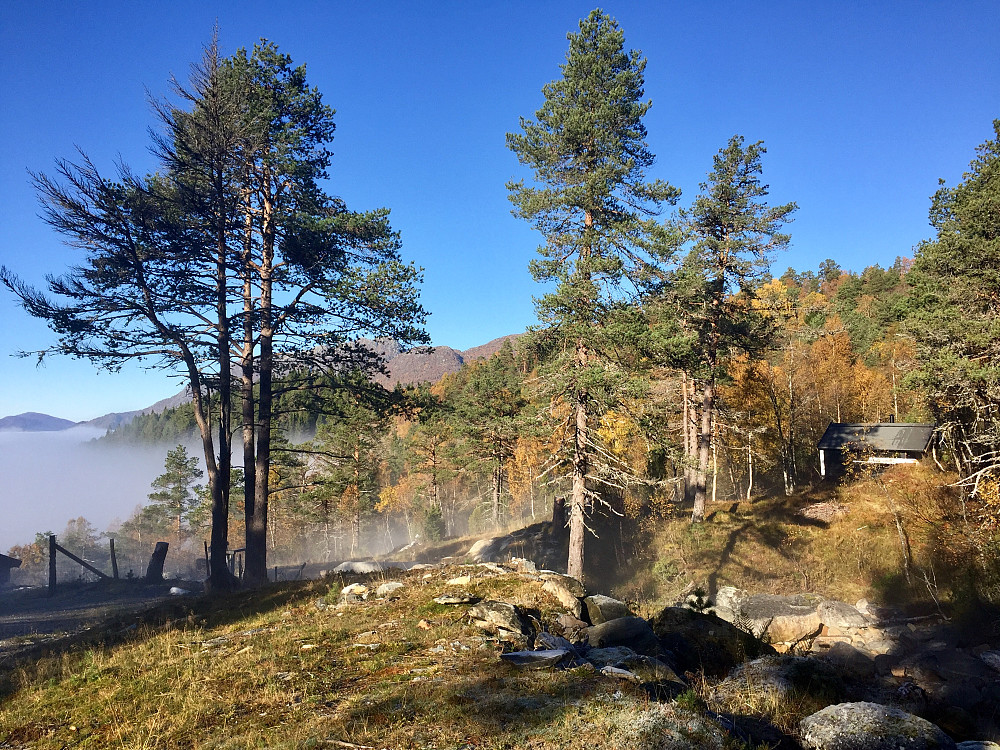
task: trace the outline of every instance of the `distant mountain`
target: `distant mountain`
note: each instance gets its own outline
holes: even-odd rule
[[[32,412],[28,412],[18,415],[5,417],[0,420],[0,431],[46,432],[55,431],[61,431],[76,426],[74,422],[44,414]]]
[[[487,358],[498,352],[506,341],[515,339],[521,334],[512,334],[491,341],[485,344],[463,351],[456,350],[446,346],[414,349],[409,352],[400,354],[397,347],[394,357],[389,350],[382,350],[387,359],[388,376],[381,381],[390,388],[398,384],[408,385],[426,382],[435,382],[445,375],[457,372],[465,363]]]
[[[79,424],[105,429],[113,429],[130,422],[137,416],[150,413],[158,413],[190,401],[190,392],[186,388],[173,396],[163,399],[144,409],[118,413],[110,413]]]
[[[441,380],[444,375],[456,372],[466,363],[489,357],[499,351],[505,342],[515,340],[521,334],[512,334],[495,339],[485,344],[463,351],[444,346],[421,348],[402,353],[397,342],[389,340],[365,343],[385,357],[389,374],[380,380],[390,389],[398,384],[408,385]],[[44,431],[59,431],[80,425],[112,430],[129,423],[140,415],[162,412],[190,401],[190,393],[185,390],[141,410],[111,413],[89,420],[77,423],[43,414],[32,412],[0,419],[0,430],[33,432]]]

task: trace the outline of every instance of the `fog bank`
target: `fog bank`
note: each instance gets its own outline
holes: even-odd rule
[[[0,431],[0,552],[5,553],[12,545],[32,542],[36,532],[52,531],[59,535],[69,519],[83,516],[102,532],[114,518],[126,519],[138,505],[146,503],[152,480],[162,473],[166,452],[170,446],[103,446],[89,441],[104,434],[103,430],[87,427],[76,427],[69,430],[54,432],[32,432]]]

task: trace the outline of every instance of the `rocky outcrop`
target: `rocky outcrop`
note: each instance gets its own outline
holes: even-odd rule
[[[956,743],[938,727],[926,720],[899,710],[868,702],[831,705],[803,719],[799,726],[803,746],[809,750],[949,750],[956,748]]]
[[[704,670],[707,675],[724,676],[737,665],[763,655],[776,653],[774,649],[748,633],[714,615],[698,613],[681,607],[667,607],[651,620],[650,625],[664,648],[675,654],[678,666],[683,671],[695,671]]]

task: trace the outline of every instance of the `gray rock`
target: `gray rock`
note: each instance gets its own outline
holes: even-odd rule
[[[637,617],[620,617],[588,628],[587,633],[588,642],[592,647],[601,648],[613,646],[625,646],[639,653],[650,655],[656,655],[661,651],[658,639],[650,626],[644,619]]]
[[[614,677],[637,683],[642,681],[641,680],[638,675],[628,670],[613,666],[605,666],[600,668],[600,673],[606,676]]]
[[[996,650],[988,650],[990,651],[985,651],[979,654],[979,658],[985,663],[993,669],[1000,672],[1000,651]]]
[[[387,582],[380,585],[376,590],[376,597],[380,598],[384,598],[389,596],[400,589],[404,587],[404,584],[400,582]]]
[[[824,657],[829,662],[851,677],[858,678],[871,678],[875,673],[875,663],[872,657],[849,644],[844,642],[838,642],[833,644]]]
[[[584,587],[580,581],[575,578],[550,571],[541,571],[538,576],[545,581],[555,581],[570,592],[574,597],[581,598],[587,595]]]
[[[576,647],[567,639],[547,632],[542,632],[537,634],[535,641],[535,645],[536,649],[566,649],[577,653]]]
[[[750,621],[754,634],[760,637],[766,635],[771,642],[786,642],[795,643],[818,633],[822,625],[817,609],[822,599],[814,595],[804,594],[785,596],[765,594],[752,595],[742,604],[742,614]]]
[[[809,750],[909,750],[954,749],[957,745],[940,728],[922,718],[888,707],[873,703],[861,702],[857,703],[845,703],[829,706],[800,721],[800,731],[803,747]]]
[[[712,702],[722,707],[741,702],[749,689],[759,700],[765,695],[778,704],[796,700],[806,695],[821,695],[828,698],[841,699],[844,695],[843,682],[832,666],[821,660],[785,654],[762,657],[738,666],[721,682],[713,690],[711,696]]]
[[[466,556],[476,562],[495,562],[499,560],[503,552],[509,545],[510,541],[508,537],[495,537],[477,541],[469,550],[466,554]]]
[[[651,626],[665,648],[675,655],[677,669],[681,671],[696,671],[703,670],[710,675],[725,676],[737,665],[764,655],[777,653],[773,648],[716,616],[694,612],[686,608],[666,607],[651,620]]]
[[[664,684],[670,683],[678,686],[678,692],[682,692],[688,687],[669,665],[657,658],[638,654],[634,654],[618,662],[616,666],[626,669],[639,676],[642,682]]]
[[[582,603],[572,591],[560,580],[556,578],[550,578],[543,583],[543,590],[555,597],[566,610],[576,618],[580,618],[583,608]]]
[[[816,610],[822,625],[843,629],[858,628],[866,628],[869,624],[868,619],[856,608],[844,602],[829,600],[819,602]]]
[[[743,603],[750,597],[749,593],[744,590],[731,586],[725,586],[718,589],[715,598],[715,604],[714,608],[717,615],[728,622],[733,622],[741,611]]]
[[[487,600],[477,604],[468,610],[468,615],[476,626],[496,634],[500,639],[518,643],[526,640],[526,636],[531,632],[517,607],[508,603],[492,600]]]
[[[637,656],[636,652],[630,648],[622,646],[613,646],[615,647],[597,648],[591,648],[586,651],[585,658],[599,668],[605,666],[617,664],[632,657]]]
[[[587,623],[569,614],[561,614],[555,619],[558,626],[562,631],[564,636],[569,640],[575,643],[581,642],[585,637],[586,631],[588,627]]]
[[[444,594],[434,598],[433,602],[443,605],[457,605],[474,603],[478,601],[478,597],[465,593],[453,593],[449,594]]]
[[[967,741],[958,743],[957,746],[958,750],[1000,750],[1000,744],[986,740],[984,741]]]
[[[689,711],[671,703],[655,703],[638,712],[628,721],[623,721],[609,738],[608,746],[633,750],[721,750],[727,746],[727,736],[716,723],[698,713]]]
[[[510,652],[500,654],[500,659],[521,668],[537,669],[555,666],[562,662],[572,660],[575,654],[570,649],[547,649],[543,650]]]
[[[537,572],[536,564],[531,560],[525,558],[515,557],[510,559],[509,564],[514,567],[518,571],[524,573],[533,573]]]
[[[634,615],[622,601],[607,596],[598,594],[586,597],[584,602],[589,620],[594,625],[598,625],[614,619],[629,617]]]

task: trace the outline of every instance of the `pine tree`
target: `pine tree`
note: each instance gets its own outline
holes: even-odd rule
[[[996,385],[1000,380],[1000,316],[996,302],[1000,291],[1000,120],[994,120],[994,138],[981,144],[961,183],[950,188],[943,185],[933,197],[930,218],[938,236],[920,246],[907,279],[912,287],[909,303],[911,312],[905,326],[916,339],[919,370],[915,380],[926,390],[929,405],[954,464],[974,494],[984,486],[1000,485],[1000,400]]]
[[[769,187],[761,182],[761,156],[766,152],[760,141],[744,147],[744,137],[737,135],[715,156],[713,169],[686,217],[694,244],[665,291],[674,306],[682,335],[673,344],[678,363],[698,385],[702,395],[693,405],[699,413],[696,439],[688,441],[691,462],[695,464],[693,522],[704,519],[708,468],[715,428],[716,388],[727,354],[740,351],[758,355],[766,349],[773,331],[770,320],[752,305],[757,289],[767,278],[773,253],[786,247],[790,237],[779,230],[796,208],[794,202],[770,208],[765,201]]]
[[[559,341],[553,348],[565,352],[555,384],[560,398],[570,405],[565,461],[571,478],[569,575],[582,577],[586,509],[598,498],[594,462],[597,450],[590,422],[614,399],[614,352],[621,342],[609,334],[608,326],[622,301],[643,281],[650,267],[669,246],[670,233],[653,219],[664,203],[674,203],[680,192],[661,180],[647,181],[646,172],[655,160],[647,144],[643,119],[652,102],[643,100],[645,60],[638,51],[626,51],[623,34],[616,21],[597,9],[580,22],[579,33],[570,33],[568,51],[561,78],[543,86],[544,101],[534,120],[520,119],[521,132],[507,135],[507,145],[534,174],[535,186],[520,181],[508,184],[515,215],[529,221],[546,238],[530,268],[536,281],[557,286],[537,302],[537,312],[550,340]]]
[[[148,496],[153,506],[169,519],[179,548],[184,538],[185,526],[188,514],[195,508],[200,488],[194,483],[203,476],[203,472],[198,466],[197,458],[189,456],[186,449],[182,444],[167,452],[164,467],[164,473],[156,477],[150,485],[155,489]]]

